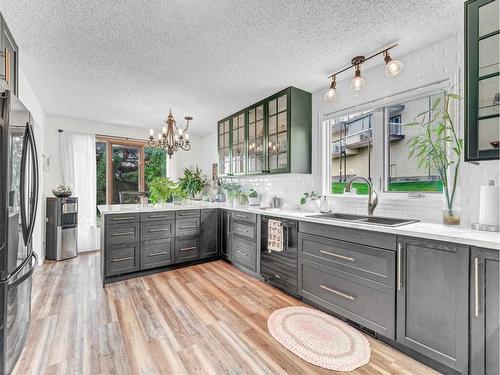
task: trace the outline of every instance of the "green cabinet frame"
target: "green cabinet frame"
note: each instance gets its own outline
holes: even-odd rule
[[[233,169],[233,118],[238,115],[245,114],[244,171],[240,175],[287,173],[311,173],[311,144],[312,110],[311,93],[293,87],[289,87],[219,121],[217,127],[219,162],[219,176],[233,176],[237,175]],[[277,106],[277,99],[286,95],[286,167],[279,167],[278,162],[274,165],[270,165],[269,158],[272,147],[268,143],[278,137],[270,134],[270,103],[274,101]],[[249,135],[249,125],[254,123],[249,121],[249,111],[263,105],[264,133],[262,155],[262,169],[258,170],[249,167],[249,155],[251,151]],[[229,120],[230,125],[229,148],[230,169],[226,171],[223,165],[224,161],[220,153],[224,149],[221,144],[221,125]],[[284,130],[281,134],[285,134]]]
[[[480,8],[498,0],[470,0],[465,3],[465,109],[465,161],[495,160],[500,158],[500,148],[480,149],[479,122],[487,120],[495,120],[500,121],[499,113],[492,113],[484,115],[480,115],[479,110],[479,100],[480,96],[479,89],[480,82],[485,80],[494,78],[500,75],[499,70],[480,75],[479,68],[479,48],[480,42],[488,38],[494,37],[500,33],[498,29],[480,36],[479,33],[480,19],[479,21]],[[498,141],[498,139],[492,139],[492,141]]]

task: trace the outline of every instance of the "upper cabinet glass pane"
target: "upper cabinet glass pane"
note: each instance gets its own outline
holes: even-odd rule
[[[278,98],[278,112],[281,112],[286,110],[287,108],[287,96],[286,94]]]
[[[479,8],[479,37],[483,36],[495,31],[499,30],[499,5],[500,1],[496,0]]]
[[[278,114],[278,132],[282,132],[287,130],[287,112],[283,112]]]
[[[248,115],[249,123],[253,123],[255,120],[255,109],[253,108],[248,111]]]
[[[487,79],[483,79],[479,81],[479,92],[478,111],[479,117],[494,115],[498,115],[500,111],[500,85],[499,76],[495,76]]]
[[[233,117],[232,124],[232,126],[233,132],[237,130],[238,128],[238,117]]]
[[[244,113],[240,114],[238,117],[239,125],[240,127],[244,126]]]
[[[500,34],[495,35],[479,41],[479,77],[484,76],[488,74],[495,73],[499,71],[499,53]]]
[[[256,120],[262,120],[263,118],[263,105],[261,105],[256,108]]]
[[[477,121],[478,125],[479,151],[495,150],[499,147],[500,137],[500,117],[495,117]]]
[[[272,115],[276,113],[276,99],[272,99],[274,100],[269,101],[269,115]]]

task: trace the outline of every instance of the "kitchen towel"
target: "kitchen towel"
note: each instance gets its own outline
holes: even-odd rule
[[[480,207],[479,222],[480,224],[498,226],[499,224],[499,204],[500,186],[488,185],[490,186],[481,186],[480,195]]]
[[[277,220],[269,219],[268,222],[268,251],[271,252],[271,251],[282,252],[283,250],[283,225],[281,221]]]

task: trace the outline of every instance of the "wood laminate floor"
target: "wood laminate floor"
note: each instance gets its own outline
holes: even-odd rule
[[[35,272],[33,289],[32,320],[27,344],[14,371],[15,375],[36,374],[281,374],[333,374],[337,373],[308,364],[284,348],[268,334],[266,322],[270,312],[283,307],[304,304],[274,288],[248,276],[223,261],[212,262],[111,284],[102,289],[99,273],[99,253],[83,253],[76,258],[62,262],[47,262]],[[436,374],[432,370],[377,340],[368,337],[372,351],[371,362],[351,374]]]

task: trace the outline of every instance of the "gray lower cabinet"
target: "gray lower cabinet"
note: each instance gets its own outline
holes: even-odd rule
[[[469,248],[466,246],[421,239],[401,237],[398,244],[396,278],[397,300],[397,317],[396,340],[405,346],[464,374],[468,372],[468,332]]]
[[[221,252],[223,257],[229,260],[233,259],[232,258],[232,254],[231,247],[232,243],[231,236],[231,211],[223,210],[221,214]]]
[[[220,211],[217,209],[207,209],[201,211],[200,238],[200,258],[204,258],[212,256],[217,255],[219,251],[219,237],[220,215]]]
[[[173,263],[174,259],[173,254],[174,242],[174,238],[164,238],[160,239],[147,240],[143,241],[142,240],[140,253],[141,253],[141,268],[142,270],[165,266]]]
[[[138,271],[140,266],[139,259],[139,242],[130,242],[128,243],[121,243],[108,245],[106,251],[106,277]]]
[[[256,242],[243,237],[236,235],[232,235],[232,262],[250,271],[255,273],[257,270],[257,255]]]
[[[500,366],[499,359],[500,352],[499,341],[499,252],[495,250],[482,249],[473,247],[471,251],[470,294],[470,374],[479,375],[498,375]]]
[[[176,238],[175,253],[174,259],[176,264],[177,263],[188,261],[195,260],[199,258],[199,251],[198,236],[191,237]]]

